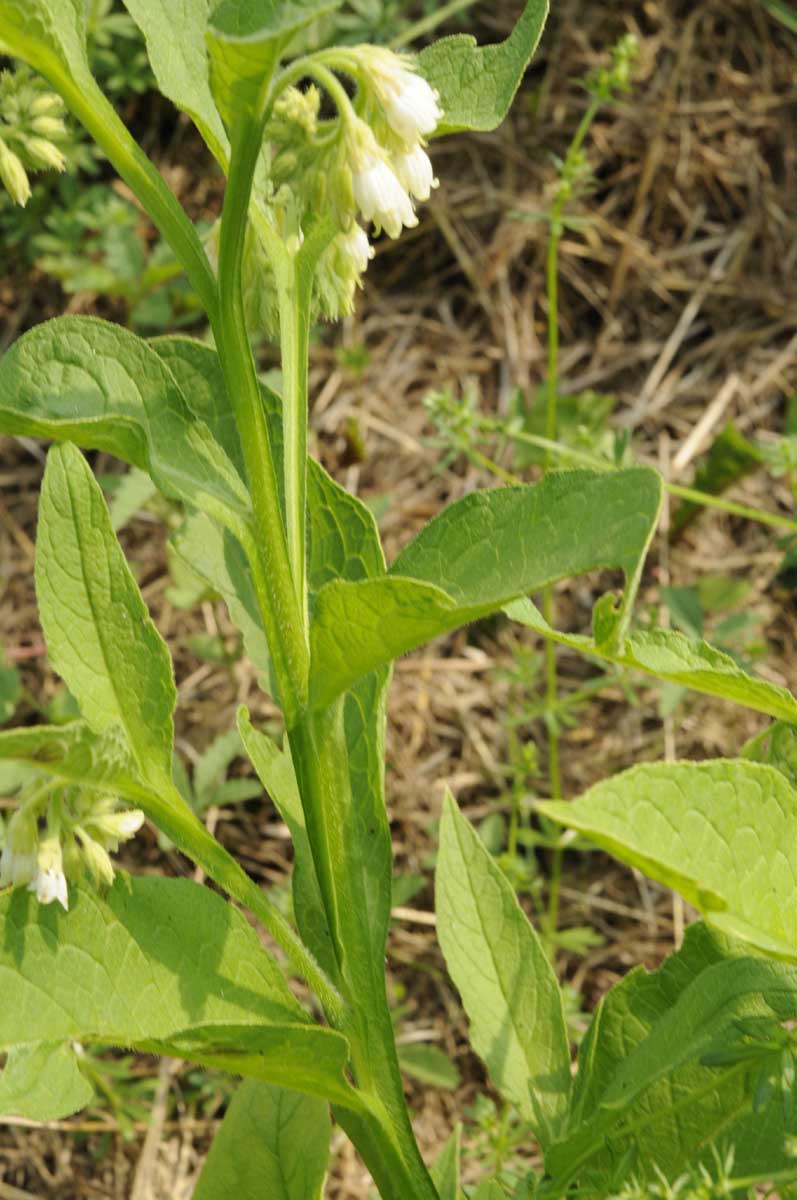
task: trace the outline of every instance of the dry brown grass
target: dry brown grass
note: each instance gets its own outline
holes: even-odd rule
[[[534,389],[544,376],[544,224],[515,217],[543,210],[555,179],[549,155],[563,152],[585,103],[576,80],[598,63],[620,32],[637,31],[643,47],[631,97],[598,118],[589,151],[597,186],[581,207],[592,220],[584,234],[567,234],[562,246],[562,382],[571,392],[588,387],[618,395],[617,424],[632,431],[637,455],[688,483],[694,459],[728,419],[748,434],[782,427],[783,400],[797,389],[796,40],[745,0],[632,0],[616,5],[557,0],[542,49],[509,120],[496,135],[453,140],[436,147],[435,162],[442,184],[417,231],[381,251],[356,316],[317,344],[312,362],[316,451],[347,487],[363,497],[390,497],[382,529],[389,556],[443,504],[490,480],[465,461],[440,472],[421,401],[428,390],[478,385],[486,412],[505,413],[513,388]],[[509,663],[519,631],[494,625],[454,635],[398,663],[391,697],[388,784],[397,871],[427,871],[443,787],[450,785],[474,820],[504,804],[502,764],[506,763],[508,684],[496,679],[496,667]],[[106,1114],[91,1114],[44,1130],[9,1124],[0,1132],[0,1198],[187,1197],[215,1124],[182,1099],[181,1072],[163,1072],[153,1131],[125,1144]],[[762,724],[756,716],[703,699],[691,699],[667,725],[659,719],[656,689],[642,683],[634,707],[618,689],[606,691],[563,742],[567,794],[638,759],[731,753]],[[657,963],[673,945],[680,913],[669,895],[598,855],[568,859],[562,914],[563,925],[594,924],[606,942],[580,960],[562,955],[562,973],[583,992],[589,1006],[635,962]],[[464,1079],[456,1096],[409,1085],[422,1149],[432,1155],[486,1081],[467,1045],[465,1024],[435,942],[431,882],[393,922],[389,960],[408,1012],[401,1032],[434,1040],[455,1057]],[[158,623],[173,648],[180,694],[179,745],[189,756],[232,723],[237,703],[248,703],[257,717],[274,718],[247,663],[213,667],[194,657],[186,641],[196,629],[233,633],[222,604],[188,616],[168,605],[163,528],[138,518],[124,539]],[[776,681],[794,685],[794,608],[772,589],[780,556],[771,531],[714,514],[700,518],[668,553],[660,542],[651,556],[640,603],[655,604],[661,582],[689,583],[705,572],[749,577],[771,651],[761,669]],[[3,644],[39,700],[53,691],[35,614],[31,574],[40,460],[34,449],[6,439],[0,457],[0,547]],[[287,835],[266,803],[212,814],[218,834],[264,885],[283,884],[291,862]],[[11,285],[0,286],[8,339],[60,304],[50,285],[34,280],[26,306]],[[367,1196],[367,1180],[349,1146],[341,1139],[328,1196],[346,1200]],[[127,853],[131,869],[185,872],[189,867],[146,834]],[[590,580],[559,588],[559,612],[569,628],[586,628],[595,591]],[[760,475],[737,490],[746,503],[792,510],[786,487]],[[515,1],[473,9],[482,41],[504,36],[519,6]],[[562,687],[572,689],[592,673],[581,661],[562,655]],[[367,347],[369,362],[359,374],[342,365],[338,347]],[[164,166],[189,193],[194,181],[167,156]],[[365,438],[362,462],[352,450],[351,421]],[[527,729],[545,756],[542,728]]]

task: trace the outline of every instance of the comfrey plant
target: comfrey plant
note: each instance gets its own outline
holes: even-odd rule
[[[493,128],[504,116],[545,22],[546,0],[529,0],[509,40],[480,50],[470,37],[445,38],[412,60],[366,45],[289,57],[292,36],[335,0],[187,0],[128,0],[162,92],[191,116],[228,178],[222,220],[208,248],[98,88],[85,58],[84,0],[0,0],[1,49],[39,75],[95,139],[179,257],[209,318],[215,348],[173,336],[147,342],[102,321],[65,317],[25,334],[0,361],[0,426],[6,433],[52,438],[39,509],[35,585],[50,659],[79,703],[82,719],[59,727],[31,726],[0,733],[0,756],[14,764],[23,787],[2,849],[0,1048],[8,1055],[0,1081],[0,1111],[51,1120],[79,1110],[92,1096],[80,1046],[118,1046],[171,1055],[242,1076],[195,1193],[307,1200],[323,1192],[332,1114],[353,1141],[385,1200],[461,1199],[457,1133],[430,1173],[417,1147],[406,1107],[383,978],[392,860],[384,797],[385,700],[392,659],[443,633],[498,610],[580,652],[750,706],[780,722],[751,749],[759,760],[640,765],[567,804],[555,797],[541,806],[550,821],[572,826],[622,859],[679,890],[703,915],[656,974],[635,970],[601,1002],[572,1066],[560,987],[540,942],[500,870],[449,796],[442,817],[436,887],[439,940],[494,1087],[534,1130],[545,1166],[514,1190],[515,1197],[734,1196],[767,1182],[782,1195],[796,1178],[795,1023],[797,1011],[797,801],[789,764],[797,702],[787,691],[748,676],[728,657],[670,631],[631,633],[629,619],[661,503],[662,480],[648,468],[553,471],[540,483],[469,494],[420,531],[388,569],[370,513],[307,456],[307,352],[312,316],[347,311],[370,258],[372,228],[397,237],[435,184],[426,141],[451,130]],[[187,509],[175,550],[226,601],[264,685],[283,710],[287,741],[280,747],[240,712],[239,731],[255,769],[291,831],[295,853],[292,924],[205,828],[174,785],[172,666],[115,537],[103,497],[79,448],[103,450],[148,473],[161,492]],[[115,877],[110,853],[147,818],[260,922],[318,1002],[314,1013],[299,1003],[246,918],[220,895],[185,880]],[[562,578],[600,568],[622,569],[626,589],[595,604],[592,637],[558,633],[528,598]],[[248,313],[278,334],[282,355],[282,396],[261,386],[250,349]],[[473,1194],[484,1200],[507,1197],[498,1180],[484,1179]],[[24,199],[16,167],[5,181]]]

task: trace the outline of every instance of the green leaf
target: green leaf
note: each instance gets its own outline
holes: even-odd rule
[[[237,1090],[212,1145],[194,1193],[194,1200],[259,1200],[320,1200],[327,1167],[331,1129],[328,1107],[318,1100],[269,1085],[246,1081]]]
[[[142,789],[130,752],[119,726],[113,726],[99,736],[83,722],[76,721],[63,725],[45,725],[16,728],[0,733],[0,761],[17,763],[34,769],[65,785],[76,784],[109,790],[138,802]]]
[[[352,1091],[342,1075],[348,1052],[345,1037],[313,1025],[289,990],[275,962],[262,949],[257,935],[239,911],[215,894],[186,880],[118,879],[104,901],[84,887],[71,886],[68,914],[38,904],[32,895],[18,888],[0,897],[0,1046],[71,1040],[148,1048],[171,1046],[172,1052],[223,1066],[234,1060],[235,1070],[352,1104]]]
[[[182,500],[215,516],[237,534],[249,515],[249,497],[242,480],[206,426],[194,415],[162,357],[134,334],[105,322],[86,317],[65,317],[39,325],[17,341],[0,361],[0,430],[6,433],[69,440],[85,448],[103,450],[147,472],[165,495]]]
[[[461,1140],[462,1126],[458,1123],[449,1139],[433,1165],[430,1174],[439,1195],[440,1200],[460,1200],[461,1195],[460,1184],[460,1170]]]
[[[15,1116],[37,1121],[54,1121],[71,1115],[89,1104],[94,1094],[91,1085],[80,1070],[75,1052],[68,1044],[47,1042],[25,1046],[15,1046],[10,1049],[5,1068],[0,1076],[0,1118]]]
[[[405,1072],[421,1082],[430,1086],[447,1090],[456,1090],[460,1081],[460,1074],[455,1064],[439,1047],[425,1043],[408,1043],[397,1046],[400,1065]]]
[[[233,622],[243,635],[246,652],[252,663],[262,675],[267,690],[271,691],[271,665],[266,638],[259,612],[256,595],[243,551],[236,540],[205,514],[197,513],[188,517],[172,537],[171,544],[178,557],[215,592],[224,599]]]
[[[436,879],[437,933],[449,970],[470,1019],[472,1045],[484,1060],[497,1089],[536,1129],[544,1147],[556,1135],[566,1116],[570,1089],[570,1057],[562,997],[556,977],[536,935],[520,907],[512,887],[469,824],[459,812],[452,797],[447,794],[442,815]]]
[[[208,58],[205,40],[209,17],[217,0],[182,0],[178,5],[166,0],[124,0],[125,6],[145,37],[149,59],[161,92],[191,117],[217,161],[224,167],[229,157],[228,140],[210,88]]]
[[[593,638],[582,635],[560,633],[549,626],[532,602],[524,598],[506,607],[507,615],[544,636],[586,655],[638,670],[656,678],[737,703],[788,722],[797,722],[797,701],[786,689],[749,675],[729,656],[717,650],[704,641],[692,639],[677,631],[662,629],[632,633],[619,649],[598,645]]]
[[[479,1186],[473,1194],[473,1200],[506,1200],[506,1193],[497,1181],[493,1180],[485,1180]]]
[[[330,581],[317,595],[311,633],[312,661],[311,697],[317,705],[327,704],[362,675],[439,635],[496,611],[517,598],[561,578],[599,568],[618,567],[626,573],[627,587],[618,619],[617,637],[621,634],[635,594],[644,556],[655,526],[661,500],[661,480],[656,473],[645,468],[607,473],[580,471],[554,473],[538,484],[473,493],[452,505],[427,525],[397,558],[388,576],[358,582]]]
[[[55,70],[95,87],[89,66],[86,51],[85,6],[82,0],[4,0],[0,12],[0,42],[4,42],[8,53],[23,59],[45,75]]]
[[[51,661],[76,698],[89,725],[99,734],[117,726],[122,729],[143,777],[156,785],[171,778],[173,731],[172,717],[176,696],[169,653],[151,619],[111,527],[108,511],[99,487],[81,453],[68,443],[50,450],[41,493],[36,556],[36,587],[41,620]]]
[[[229,128],[243,115],[259,115],[270,79],[293,34],[313,20],[340,7],[342,0],[222,0],[213,13],[207,38],[211,64],[211,85],[217,105]]]
[[[549,818],[576,829],[609,852],[678,891],[714,925],[772,955],[797,962],[797,792],[777,769],[742,760],[718,760],[704,763],[643,764],[599,784],[572,803],[542,802],[537,806]]]
[[[441,39],[422,51],[418,58],[419,70],[439,94],[444,117],[436,132],[436,136],[461,130],[489,131],[497,127],[507,114],[525,71],[538,45],[548,14],[548,0],[527,0],[523,13],[509,37],[501,43],[480,48],[471,34],[458,34]]]
[[[321,894],[319,889],[293,764],[290,754],[279,749],[269,737],[253,728],[246,708],[240,708],[238,715],[238,728],[246,750],[259,778],[289,829],[294,849],[294,863],[292,881],[294,912],[302,938],[328,973],[334,976],[337,968]]]
[[[117,532],[127,524],[157,493],[157,488],[148,473],[134,466],[122,479],[112,498],[110,509],[112,529]]]
[[[245,1077],[301,1092],[359,1112],[364,1111],[364,1104],[346,1078],[349,1047],[345,1037],[328,1028],[314,1025],[236,1025],[211,1024],[177,1032],[164,1039],[147,1039],[136,1044],[138,1048],[147,1052],[186,1059],[211,1069]]]
[[[184,336],[165,336],[149,340],[148,345],[157,352],[173,376],[193,415],[205,423],[216,441],[222,448],[242,479],[246,477],[244,460],[233,409],[227,391],[219,356],[214,350],[200,342]]]
[[[709,1168],[714,1165],[709,1146],[719,1138],[735,1148],[734,1174],[763,1173],[787,1164],[783,1138],[795,1128],[796,1113],[778,1097],[760,1113],[750,1113],[752,1083],[756,1072],[721,1069],[702,1063],[709,1048],[733,1046],[738,1020],[751,1017],[790,1021],[797,1007],[797,972],[790,967],[745,956],[744,949],[698,923],[687,929],[683,948],[653,974],[637,967],[603,998],[581,1048],[573,1100],[570,1134],[546,1154],[546,1168],[555,1176],[583,1162],[583,1180],[592,1180],[597,1194],[627,1150],[635,1147],[634,1170],[642,1180],[654,1179],[656,1167],[670,1178],[702,1161]]]

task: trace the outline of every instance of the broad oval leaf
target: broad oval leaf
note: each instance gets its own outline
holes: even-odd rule
[[[797,962],[797,792],[780,772],[770,767],[742,760],[717,760],[702,763],[642,764],[597,785],[573,803],[542,802],[537,806],[545,815],[580,832],[612,854],[680,892],[716,926],[777,957]]]
[[[209,890],[184,880],[118,878],[105,900],[83,887],[71,887],[68,914],[38,904],[33,896],[19,888],[0,897],[0,987],[4,999],[0,1015],[0,1047],[56,1041],[98,1042],[176,1054],[357,1106],[357,1098],[343,1075],[349,1048],[343,1035],[313,1025],[290,991],[274,961],[263,951],[257,935],[237,909]]]
[[[249,514],[249,498],[245,486],[219,444],[192,411],[171,372],[159,354],[140,338],[114,325],[90,317],[65,317],[41,324],[18,340],[0,361],[0,428],[3,432],[73,441],[85,448],[104,450],[148,472],[163,493],[208,511],[237,533]]]
[[[583,1182],[592,1181],[596,1195],[603,1195],[618,1161],[631,1149],[636,1175],[651,1182],[659,1169],[670,1179],[702,1162],[710,1171],[716,1164],[709,1146],[720,1137],[735,1150],[734,1175],[760,1174],[789,1165],[783,1139],[797,1128],[797,1113],[788,1098],[775,1095],[762,1111],[750,1113],[751,1089],[760,1065],[751,1057],[746,1075],[704,1064],[706,1052],[724,1044],[732,1048],[739,1019],[751,1017],[779,1022],[792,1019],[797,1009],[797,972],[789,966],[748,957],[744,948],[697,923],[687,929],[683,947],[652,974],[638,966],[603,998],[580,1049],[569,1135],[546,1154],[546,1166],[552,1174],[569,1173],[576,1162],[583,1161]]]
[[[457,34],[439,40],[419,53],[418,64],[421,73],[439,93],[444,117],[436,131],[436,136],[460,130],[490,131],[498,126],[507,114],[525,71],[538,45],[548,14],[548,0],[528,0],[516,27],[504,42],[480,48],[471,34]]]
[[[368,671],[446,632],[500,609],[516,598],[563,577],[605,567],[619,567],[626,573],[627,585],[618,620],[618,637],[627,619],[661,502],[661,481],[657,473],[646,469],[612,472],[573,471],[553,474],[539,484],[474,493],[450,506],[424,528],[392,565],[388,576],[359,582],[331,581],[317,595],[311,632],[312,664],[311,695],[315,704],[324,705]]]
[[[470,1021],[472,1046],[486,1063],[494,1085],[536,1130],[544,1147],[549,1144],[560,1130],[566,1116],[571,1084],[569,1047],[561,992],[551,965],[533,929],[519,905],[513,889],[469,823],[463,818],[450,794],[444,802],[436,878],[436,906],[438,935],[450,974],[459,991]]]
[[[236,1091],[212,1144],[194,1193],[194,1200],[261,1200],[320,1200],[327,1168],[331,1130],[328,1106],[319,1100],[269,1085],[247,1080]]]
[[[104,498],[82,454],[67,442],[50,450],[41,493],[36,554],[36,589],[42,625],[52,664],[68,685],[89,725],[99,734],[121,728],[143,778],[156,785],[170,781],[173,739],[172,716],[176,695],[169,652],[152,621],[112,529]]]

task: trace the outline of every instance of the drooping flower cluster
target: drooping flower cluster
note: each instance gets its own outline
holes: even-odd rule
[[[352,310],[356,290],[374,252],[364,225],[395,238],[417,224],[415,202],[428,200],[437,183],[424,143],[442,118],[437,94],[415,68],[412,59],[375,46],[363,45],[321,52],[308,60],[308,72],[317,81],[305,88],[287,86],[277,98],[266,132],[270,156],[267,210],[285,246],[301,247],[302,239],[319,220],[328,220],[336,230],[316,266],[316,299],[322,312],[333,319]],[[267,267],[253,255],[263,294],[267,295]],[[337,108],[336,116],[327,116],[321,88]],[[347,76],[356,87],[352,99],[336,74]],[[272,310],[260,312],[272,328],[276,315]]]
[[[63,119],[64,105],[60,97],[48,89],[46,84],[23,68],[0,71],[0,180],[13,201],[23,207],[32,194],[28,172],[52,169],[62,172],[66,166],[65,148],[69,142],[69,135]]]
[[[119,809],[117,798],[95,792],[70,788],[54,791],[36,788],[22,798],[7,827],[0,860],[0,888],[26,885],[43,905],[57,900],[64,909],[68,908],[68,879],[75,881],[86,874],[98,885],[112,885],[115,874],[110,854],[118,850],[119,843],[132,837],[142,826],[145,816],[140,809]]]

